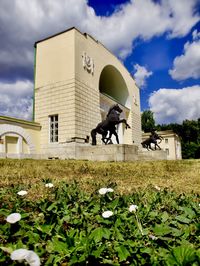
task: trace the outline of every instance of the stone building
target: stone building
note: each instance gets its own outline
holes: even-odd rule
[[[140,101],[139,90],[133,78],[121,62],[107,49],[102,44],[87,33],[82,33],[75,28],[71,28],[65,31],[36,42],[35,45],[35,74],[33,122],[0,116],[0,135],[1,137],[0,148],[1,157],[15,157],[22,158],[26,157],[41,158],[85,158],[82,154],[94,154],[95,150],[90,144],[90,132],[105,116],[110,106],[115,103],[119,104],[123,111],[121,118],[126,118],[131,128],[126,130],[121,123],[117,129],[121,145],[130,145],[128,146],[122,146],[120,152],[124,153],[124,148],[133,149],[130,153],[134,153],[140,147],[141,139],[141,128]],[[100,137],[97,144],[101,144]],[[105,148],[108,150],[116,148]]]

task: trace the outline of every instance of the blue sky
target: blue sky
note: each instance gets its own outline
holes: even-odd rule
[[[141,111],[148,109],[152,110],[157,123],[180,123],[185,119],[200,119],[200,0],[133,0],[127,1],[115,0],[56,0],[14,0],[10,1],[0,0],[0,94],[0,115],[12,116],[24,119],[31,119],[32,115],[33,67],[33,48],[34,42],[74,26],[83,32],[89,33],[101,42],[119,58],[134,77],[140,89],[141,103]]]

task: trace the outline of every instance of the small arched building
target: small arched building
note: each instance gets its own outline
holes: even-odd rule
[[[139,148],[141,141],[141,125],[140,102],[139,90],[133,78],[121,62],[107,49],[102,44],[86,33],[82,33],[74,27],[65,31],[36,42],[35,45],[35,77],[33,122],[21,121],[23,120],[0,117],[0,133],[1,137],[0,152],[8,154],[22,154],[27,153],[30,157],[39,156],[42,158],[80,158],[79,153],[83,154],[79,147],[91,147],[89,138],[91,130],[104,118],[111,105],[117,102],[124,111],[120,118],[125,118],[132,129],[125,129],[122,123],[117,129],[121,144],[133,146]],[[101,144],[100,136],[97,144]],[[9,141],[16,144],[8,145]]]

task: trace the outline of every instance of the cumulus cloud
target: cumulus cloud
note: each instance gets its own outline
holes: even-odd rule
[[[189,78],[193,78],[196,79],[200,78],[200,32],[197,32],[197,30],[194,30],[192,36],[193,34],[193,42],[187,42],[184,46],[184,52],[181,56],[177,56],[174,60],[173,65],[173,69],[168,71],[170,75],[171,75],[173,79],[180,81],[180,80],[184,80]]]
[[[192,27],[199,21],[199,17],[197,14],[193,16],[190,15],[193,13],[198,12],[198,8],[199,0],[189,0],[191,1],[185,0],[180,0],[176,1],[172,0],[168,0],[166,1],[162,1],[163,7],[164,8],[166,8],[166,12],[170,12],[172,13],[169,13],[170,18],[169,25],[170,23],[169,37],[171,38],[178,37],[182,37],[189,33]]]
[[[0,115],[9,116],[10,116],[23,119],[31,120],[32,116],[32,105],[33,87],[33,83],[27,80],[25,81],[18,81],[15,83],[0,83],[0,90],[1,94],[0,101]]]
[[[12,79],[13,82],[19,80],[33,80],[34,43],[39,40],[71,27],[77,27],[83,32],[89,33],[101,42],[116,55],[124,59],[132,52],[133,46],[133,42],[138,38],[145,40],[167,33],[170,38],[185,36],[199,20],[199,16],[196,11],[196,7],[199,0],[164,0],[160,1],[148,0],[132,0],[116,7],[113,13],[108,16],[97,16],[93,8],[89,6],[87,0],[60,0],[56,1],[50,0],[14,0],[10,1],[6,0],[1,0],[0,17],[0,81]],[[12,115],[13,112],[5,107],[0,106],[0,114]],[[5,93],[0,95],[9,102],[14,102],[10,95]],[[27,101],[21,108],[27,108]],[[23,99],[31,99],[31,94]],[[18,106],[21,99],[18,98]]]
[[[193,120],[197,120],[200,116],[200,85],[194,85],[196,86],[187,87],[180,89],[169,89],[163,88],[156,91],[151,94],[149,100],[149,105],[151,110],[154,114],[155,121],[159,124],[178,123],[182,123],[182,121],[186,119]]]
[[[135,64],[137,65],[134,65],[134,68],[136,71],[134,75],[135,81],[138,87],[141,88],[146,86],[146,79],[153,74],[153,73],[149,71],[144,67],[139,65],[139,64]]]
[[[158,2],[151,0],[133,0],[117,7],[113,14],[109,16],[101,17],[96,15],[94,9],[88,5],[86,0],[61,0],[57,1],[47,0],[34,0],[30,1],[24,0],[15,0],[9,1],[5,0],[1,0],[0,18],[1,32],[1,49],[0,64],[7,65],[16,64],[29,66],[33,59],[33,45],[35,41],[73,26],[80,28],[83,32],[87,32],[91,34],[100,41],[112,51],[124,59],[132,50],[132,44],[135,39],[139,37],[146,40],[158,35],[168,32],[169,36],[174,37],[185,36],[198,21],[199,17],[195,12],[195,6],[199,0],[175,0],[177,1],[169,0]]]

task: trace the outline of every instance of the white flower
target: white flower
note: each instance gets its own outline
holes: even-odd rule
[[[14,260],[22,261],[22,260],[26,259],[26,258],[28,251],[29,250],[23,249],[18,249],[16,250],[11,253],[11,259]]]
[[[149,238],[151,238],[152,240],[156,240],[159,239],[155,236],[151,234],[150,233]]]
[[[103,195],[107,193],[107,188],[103,188],[99,189],[99,194]]]
[[[24,260],[31,266],[40,266],[40,259],[36,253],[30,250],[24,249],[18,249],[14,251],[11,254],[11,258],[12,260],[16,260],[20,262],[20,261]]]
[[[108,218],[113,215],[113,212],[111,211],[106,211],[102,213],[103,218]]]
[[[103,188],[99,189],[99,194],[104,195],[108,192],[112,192],[115,191],[111,188]]]
[[[130,205],[129,210],[129,212],[136,212],[138,208],[138,206],[136,205]]]
[[[16,223],[17,222],[21,219],[21,215],[18,213],[13,213],[9,215],[8,215],[6,219],[6,221],[12,224]]]
[[[160,191],[162,189],[158,186],[156,185],[154,186],[156,190]]]
[[[27,191],[23,190],[22,190],[17,193],[17,194],[21,196],[23,196],[27,194]]]
[[[45,187],[52,188],[54,185],[52,183],[49,183],[45,184]]]

